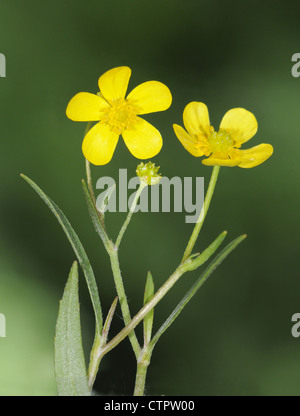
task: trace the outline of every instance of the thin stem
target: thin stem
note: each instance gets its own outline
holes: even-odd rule
[[[85,160],[85,166],[86,172],[87,186],[93,203],[96,209],[97,214],[101,222],[103,228],[105,231],[105,227],[104,218],[103,214],[98,211],[96,205],[96,201],[94,192],[93,188],[92,179],[90,162],[86,159]],[[88,132],[91,128],[92,126],[92,122],[88,122],[87,126],[85,130],[84,137],[85,137]]]
[[[95,197],[93,188],[92,183],[92,179],[91,172],[90,163],[86,158],[85,160],[86,172],[87,184],[89,191],[94,203],[95,203]]]
[[[103,341],[102,337],[98,335],[97,337],[96,335],[94,342],[90,355],[90,361],[88,371],[88,385],[90,390],[92,390],[93,386],[99,367],[102,356],[101,355],[101,350],[103,345]]]
[[[124,286],[121,274],[118,256],[118,248],[109,238],[98,214],[99,214],[87,187],[83,180],[83,188],[87,201],[90,214],[96,230],[103,242],[106,250],[109,255],[114,279],[115,284],[121,308],[125,326],[131,321],[131,317]],[[137,203],[138,198],[143,188],[141,185],[137,192],[131,208],[131,216],[129,212],[125,225],[119,239],[120,244],[121,239],[130,220],[132,214]],[[140,352],[140,346],[134,331],[129,337],[133,350],[137,358]]]
[[[124,234],[131,219],[137,205],[137,203],[143,190],[147,185],[140,181],[140,185],[136,193],[131,206],[130,210],[122,227],[117,238],[115,246],[115,250],[109,252],[113,274],[116,288],[121,308],[125,326],[129,324],[131,320],[131,316],[121,273],[120,268],[118,254],[118,249]],[[138,340],[134,331],[129,333],[129,339],[131,343],[132,347],[137,359],[138,359],[141,349]]]
[[[140,184],[138,190],[137,190],[129,212],[125,221],[120,231],[116,241],[116,245],[117,249],[119,247],[123,236],[131,219],[136,207],[138,201],[143,190],[147,185],[143,182],[140,182]]]
[[[113,275],[116,289],[118,296],[119,302],[121,307],[123,319],[126,327],[131,321],[131,316],[127,299],[124,286],[119,263],[118,254],[118,250],[116,249],[109,253]],[[141,349],[135,333],[132,329],[128,334],[132,347],[136,357],[138,359]]]
[[[152,355],[152,348],[146,347],[145,347],[141,354],[140,358],[137,362],[137,368],[135,384],[134,392],[133,396],[143,396],[144,394],[146,377],[148,368],[150,363],[151,353]]]
[[[91,173],[90,162],[86,159],[85,158],[85,163],[86,173],[87,183],[89,191],[94,202],[95,202],[95,198],[92,183],[92,178]],[[88,122],[84,133],[84,137],[85,137],[87,133],[88,133],[92,126],[92,122]]]
[[[214,166],[210,180],[208,189],[205,198],[203,206],[199,215],[198,219],[191,236],[186,248],[183,256],[182,263],[189,257],[193,249],[201,229],[203,224],[210,205],[211,200],[213,195],[217,180],[220,168],[220,166]]]
[[[88,384],[91,391],[99,368],[100,362],[103,356],[102,351],[103,346],[106,344],[108,334],[115,311],[117,304],[118,298],[116,297],[113,302],[111,306],[104,324],[102,331],[101,336],[96,336],[90,356],[90,362],[88,370]]]
[[[159,302],[173,286],[182,275],[187,271],[189,271],[189,263],[186,263],[179,266],[175,271],[161,287],[155,294],[149,302],[144,305],[140,310],[124,328],[103,348],[103,355],[107,353],[111,350],[117,345],[132,332],[135,328],[143,319]]]
[[[142,395],[144,390],[146,375],[152,353],[157,341],[160,337],[176,318],[180,313],[188,302],[194,295],[223,260],[228,256],[230,252],[234,250],[238,244],[246,238],[246,235],[242,235],[227,245],[216,257],[209,265],[196,281],[177,306],[169,317],[160,328],[151,340],[150,344],[145,345],[137,358],[137,370],[135,391],[134,395]],[[176,282],[185,272],[190,270],[189,266],[191,262],[187,262],[179,267],[156,293],[152,299],[144,306],[125,328],[122,329],[110,342],[102,346],[100,344],[98,350],[95,346],[94,352],[98,355],[94,360],[93,365],[98,359],[98,367],[102,357],[114,348],[124,339],[128,336],[141,321],[156,305],[160,301]],[[96,375],[97,371],[92,368],[89,373],[93,371]],[[107,328],[105,323],[104,328]]]
[[[117,276],[120,272],[116,251],[116,258],[111,260],[114,267],[113,271],[115,279],[119,285],[117,288],[118,293],[123,293],[122,297],[124,301],[121,302],[123,315],[126,317],[126,322],[129,321],[126,325],[109,343],[98,349],[98,357],[99,363],[102,357],[114,348],[124,339],[128,336],[133,346],[137,344],[138,346],[134,348],[137,360],[137,374],[135,394],[138,395],[143,391],[147,370],[152,352],[156,342],[160,336],[180,312],[186,302],[184,298],[184,305],[179,307],[179,313],[176,309],[169,319],[165,323],[156,334],[150,343],[141,350],[135,335],[134,329],[168,292],[184,273],[193,270],[198,267],[202,262],[198,264],[198,257],[193,261],[189,260],[179,266],[164,284],[135,316],[131,321],[130,314],[125,294],[124,288],[122,288],[122,279],[121,275]],[[208,249],[204,251],[200,257],[204,257],[203,262],[207,259],[206,251],[212,254],[226,234],[224,231],[212,244]],[[208,272],[205,276],[205,280],[212,271],[214,265],[208,269]],[[148,354],[148,359],[146,360],[145,354]],[[201,283],[202,285],[204,281],[204,277]]]
[[[166,330],[174,321],[184,308],[186,305],[210,276],[214,271],[222,262],[246,237],[246,235],[242,235],[234,240],[230,243],[215,257],[189,290],[184,296],[170,315],[167,319],[161,326],[153,337],[149,345],[153,349],[156,343],[160,337]]]
[[[137,365],[136,379],[135,383],[134,396],[143,396],[144,394],[145,384],[148,367],[149,366],[138,364]]]

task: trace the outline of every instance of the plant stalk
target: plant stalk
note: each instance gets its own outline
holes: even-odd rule
[[[220,166],[214,166],[210,180],[207,192],[205,198],[204,203],[193,231],[184,253],[182,261],[183,264],[188,257],[189,257],[193,249],[201,229],[203,224],[210,205],[211,200],[213,195],[217,180],[220,168]]]

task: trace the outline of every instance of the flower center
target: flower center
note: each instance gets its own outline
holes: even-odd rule
[[[109,125],[115,133],[120,134],[126,129],[132,127],[135,123],[137,119],[135,107],[131,104],[126,101],[126,100],[122,98],[111,102],[111,107],[105,112],[104,116],[101,121],[102,122]]]
[[[227,156],[228,155],[228,151],[234,146],[234,140],[232,139],[230,134],[224,130],[219,130],[219,132],[215,132],[212,128],[212,131],[210,135],[209,142],[211,149],[212,153],[216,154],[222,154]]]

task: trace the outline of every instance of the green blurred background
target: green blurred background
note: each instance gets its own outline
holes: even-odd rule
[[[47,207],[18,175],[22,171],[37,182],[65,212],[85,246],[97,276],[103,308],[106,313],[115,295],[108,258],[90,223],[79,180],[84,176],[84,162],[81,151],[84,124],[72,122],[65,117],[65,108],[70,98],[79,91],[97,92],[97,77],[114,66],[128,65],[133,71],[129,89],[146,80],[158,80],[167,84],[173,93],[173,105],[168,111],[144,117],[162,131],[164,148],[154,160],[166,176],[204,176],[207,185],[211,170],[184,150],[172,131],[172,123],[182,124],[182,110],[189,101],[203,101],[208,105],[212,123],[216,128],[227,109],[242,106],[253,112],[258,120],[259,129],[249,146],[265,142],[274,145],[274,156],[256,169],[222,168],[211,208],[197,246],[201,250],[224,229],[228,231],[227,241],[247,232],[248,237],[214,274],[162,338],[154,351],[147,379],[147,395],[298,395],[300,391],[300,340],[291,336],[291,316],[300,310],[300,291],[298,238],[299,222],[299,138],[300,80],[291,76],[291,56],[300,50],[299,1],[168,0],[90,0],[14,1],[2,0],[0,8],[0,52],[6,55],[8,77],[0,79],[1,183],[0,187],[1,237],[0,312],[6,315],[7,337],[0,339],[0,395],[54,395],[56,391],[53,369],[53,341],[58,305],[74,255],[61,229]],[[119,251],[132,314],[141,307],[145,278],[150,268],[158,289],[178,263],[193,226],[184,222],[184,214],[149,214],[137,213]],[[100,394],[132,394],[135,374],[135,361],[127,339],[105,358],[95,387]],[[138,161],[130,154],[120,139],[111,164],[93,169],[94,179],[104,175],[117,177],[119,168],[127,168],[133,176]],[[156,308],[156,328],[162,323],[198,275],[197,272],[185,276]],[[81,273],[80,294],[85,349],[87,354],[91,345],[94,321],[86,286]],[[124,214],[109,214],[108,227],[114,238],[124,219]],[[113,334],[123,326],[119,308],[114,321]]]

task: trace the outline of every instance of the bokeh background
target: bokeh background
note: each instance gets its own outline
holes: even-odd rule
[[[78,233],[88,253],[97,277],[103,308],[106,313],[115,295],[108,258],[90,222],[81,189],[84,167],[81,146],[84,124],[71,122],[64,114],[68,100],[79,91],[97,92],[97,77],[114,66],[128,65],[133,71],[129,89],[146,80],[158,80],[167,84],[173,93],[173,105],[168,111],[144,117],[162,131],[164,147],[154,160],[166,176],[204,176],[207,185],[212,170],[184,150],[172,131],[172,123],[182,124],[182,110],[189,101],[203,101],[209,106],[212,123],[216,128],[227,109],[243,106],[255,114],[259,125],[258,133],[249,144],[271,143],[275,150],[271,159],[255,169],[221,168],[216,192],[197,246],[200,251],[223,230],[228,230],[227,242],[245,232],[249,236],[218,269],[162,338],[154,351],[147,379],[147,395],[298,395],[300,391],[300,340],[291,336],[291,316],[300,311],[299,239],[299,143],[300,79],[293,78],[291,56],[300,50],[299,1],[169,0],[90,0],[14,1],[2,0],[0,7],[0,52],[6,55],[8,77],[0,79],[1,195],[1,227],[0,312],[6,315],[6,338],[0,338],[0,395],[56,395],[53,367],[53,341],[58,305],[74,255],[60,227],[46,206],[19,176],[22,171],[37,182],[63,210]],[[147,270],[151,270],[157,289],[178,264],[192,228],[192,224],[185,224],[184,214],[149,214],[137,213],[129,228],[120,251],[121,264],[133,315],[141,306]],[[99,394],[133,394],[135,361],[127,339],[104,359],[96,385]],[[200,273],[194,272],[186,275],[156,308],[156,329],[162,323]],[[126,168],[133,176],[138,162],[120,141],[110,165],[93,169],[94,180],[104,175],[118,177],[118,168]],[[80,290],[83,334],[87,359],[92,339],[94,320],[84,279],[81,273]],[[125,214],[109,214],[107,218],[110,234],[115,237]],[[121,312],[117,310],[112,334],[122,327]]]

